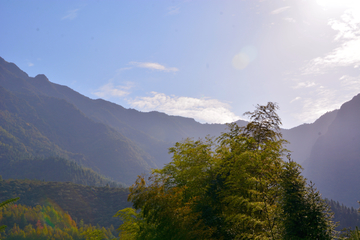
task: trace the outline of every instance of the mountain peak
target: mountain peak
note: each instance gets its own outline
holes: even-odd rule
[[[38,82],[41,83],[46,82],[50,82],[48,78],[43,74],[39,74],[37,75],[36,75],[34,79]]]
[[[21,70],[16,64],[9,62],[8,62],[1,57],[0,58],[0,69],[2,69],[2,71],[8,71],[12,73],[21,78],[27,78],[28,76],[28,74]]]

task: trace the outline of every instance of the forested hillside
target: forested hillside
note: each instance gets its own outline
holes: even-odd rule
[[[50,205],[42,206],[30,207],[19,204],[15,204],[0,210],[0,224],[6,226],[5,231],[0,232],[1,239],[18,239],[16,240],[25,239],[34,239],[32,240],[47,239],[62,240],[66,239],[81,240],[92,239],[96,237],[99,239],[113,239],[116,233],[112,225],[108,228],[93,226],[90,224],[84,224],[82,220],[78,225],[69,214],[62,211],[59,207]]]
[[[45,181],[60,182],[71,182],[88,186],[93,186],[102,187],[106,186],[115,187],[124,187],[124,185],[118,182],[113,181],[97,173],[90,168],[86,168],[73,161],[54,157],[48,157],[46,158],[27,158],[20,160],[4,160],[0,162],[0,175],[5,179],[28,179],[32,180],[36,179]]]
[[[360,214],[358,210],[352,207],[348,207],[343,204],[341,204],[337,201],[331,200],[326,199],[327,204],[329,205],[331,209],[334,213],[334,222],[338,222],[340,224],[337,226],[337,230],[342,230],[345,228],[350,228],[353,230],[358,226],[360,226]]]
[[[122,216],[140,216],[141,220],[160,217],[147,212],[147,203],[137,203],[133,200],[145,189],[151,189],[143,196],[164,209],[163,216],[171,216],[172,207],[178,207],[178,213],[188,217],[189,222],[173,222],[180,229],[184,229],[201,226],[210,230],[205,234],[225,234],[229,226],[236,223],[235,218],[248,218],[248,213],[269,204],[271,211],[278,211],[275,201],[284,201],[285,180],[281,177],[287,166],[297,177],[293,180],[305,191],[310,191],[306,201],[319,201],[320,195],[300,177],[300,167],[293,162],[301,163],[304,168],[304,176],[316,186],[324,196],[330,199],[329,203],[341,227],[353,227],[360,223],[356,210],[344,206],[358,207],[357,202],[360,198],[359,180],[360,144],[360,94],[339,109],[326,113],[313,123],[301,125],[291,129],[276,129],[276,134],[281,134],[290,144],[272,139],[272,143],[258,142],[258,146],[264,146],[264,154],[251,147],[256,141],[253,130],[246,133],[242,132],[250,124],[240,119],[236,124],[200,124],[193,119],[168,115],[158,112],[138,112],[101,99],[93,100],[78,93],[67,87],[50,82],[44,74],[30,77],[15,65],[0,58],[0,174],[5,179],[13,179],[0,182],[0,201],[17,196],[21,198],[18,204],[26,205],[27,211],[39,204],[43,207],[50,202],[57,205],[79,223],[82,218],[86,224],[98,224],[102,226],[119,225],[120,221],[112,216],[120,209],[129,207],[133,204],[141,212],[125,211]],[[270,231],[275,230],[281,235],[284,226],[274,218],[280,217],[275,212],[257,213],[254,221]],[[128,191],[116,187],[124,184],[132,185],[139,174],[138,182],[134,185],[140,191],[131,195],[132,204],[126,201]],[[244,151],[239,165],[225,157],[232,154],[232,147],[240,143],[240,147],[233,150]],[[232,193],[228,186],[245,187],[246,197]],[[254,236],[265,236],[253,222],[242,219],[242,223],[254,227]],[[166,188],[170,191],[158,199],[151,194]],[[182,181],[178,189],[168,178],[172,175]],[[149,174],[152,168],[157,170],[151,176],[149,185],[145,185],[145,174]],[[260,183],[268,184],[270,193],[261,192]],[[285,148],[292,151],[288,158],[294,163],[286,163]],[[238,233],[251,230],[235,225]],[[208,135],[215,138],[211,140],[198,140]],[[157,223],[146,227],[160,227],[158,231],[164,231]],[[201,212],[204,222],[198,224],[196,219],[200,219]],[[225,201],[229,205],[224,209],[219,209]],[[258,157],[253,162],[246,161],[254,156]],[[159,219],[167,224],[169,218]],[[253,183],[246,176],[257,180]],[[220,215],[226,210],[229,215]],[[271,177],[266,180],[258,176]],[[272,183],[280,189],[274,189]],[[274,224],[274,228],[265,225]],[[172,162],[169,147],[173,156]],[[272,220],[264,218],[271,216]]]
[[[118,181],[122,181],[129,184],[136,175],[148,171],[151,167],[155,167],[151,157],[119,133],[106,125],[95,122],[88,118],[72,105],[64,100],[43,96],[35,96],[16,93],[12,93],[0,87],[1,95],[0,111],[1,137],[2,159],[20,159],[26,157],[39,157],[58,156],[72,159],[78,162]],[[102,161],[105,160],[106,164]]]
[[[121,188],[99,187],[93,187],[76,184],[68,182],[47,182],[36,180],[0,180],[0,202],[16,197],[21,197],[17,203],[32,207],[39,205],[43,206],[52,205],[56,206],[66,212],[78,223],[82,220],[86,224],[99,225],[104,227],[117,226],[121,223],[118,219],[113,217],[118,210],[132,205],[127,200],[128,190]]]

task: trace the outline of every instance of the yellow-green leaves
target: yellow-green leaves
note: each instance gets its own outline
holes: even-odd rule
[[[120,228],[124,237],[128,235],[132,237],[127,239],[242,239],[281,239],[283,231],[281,215],[283,211],[281,203],[284,192],[283,175],[285,163],[282,159],[283,155],[286,151],[282,146],[286,141],[282,139],[279,131],[280,119],[276,113],[277,105],[269,102],[266,106],[257,106],[256,111],[247,113],[253,121],[243,128],[234,123],[229,125],[229,131],[223,134],[214,141],[210,138],[196,141],[189,139],[177,144],[169,150],[173,160],[162,169],[154,170],[150,177],[139,176],[135,183],[130,189],[129,199],[138,213],[133,209],[125,209],[118,212],[118,216],[122,217],[124,223]]]

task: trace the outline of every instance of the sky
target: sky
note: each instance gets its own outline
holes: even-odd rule
[[[126,108],[132,108],[143,112],[156,111],[179,116],[190,117],[201,123],[225,123],[245,118],[243,112],[254,110],[257,104],[263,105],[270,101],[279,104],[279,113],[285,129],[313,122],[323,114],[338,108],[360,92],[360,0],[199,0],[173,1],[167,0],[89,1],[81,0],[56,1],[0,0],[0,57],[15,64],[32,77],[44,73],[51,82],[68,86],[78,92],[93,99],[101,98],[118,104]]]

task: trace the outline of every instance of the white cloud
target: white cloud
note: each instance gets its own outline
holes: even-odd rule
[[[229,104],[221,102],[219,100],[207,98],[200,98],[202,99],[188,97],[168,96],[166,94],[154,92],[151,92],[152,96],[148,97],[139,97],[129,101],[132,107],[136,108],[143,111],[157,111],[164,112],[170,115],[180,116],[193,118],[198,121],[204,123],[228,123],[236,121],[240,119],[240,117],[231,112]]]
[[[71,20],[75,19],[77,16],[79,9],[72,9],[74,10],[69,10],[65,16],[60,19],[63,20],[67,20],[65,19]]]
[[[295,89],[302,88],[306,88],[311,87],[317,85],[313,82],[305,81],[307,82],[300,82],[296,84],[298,85],[291,87]]]
[[[344,95],[346,95],[346,97],[350,97],[360,92],[360,76],[356,77],[351,76],[347,75],[345,75],[340,78],[340,83],[341,89],[345,90],[344,91]]]
[[[179,71],[179,69],[175,67],[170,67],[168,68],[158,63],[146,62],[130,62],[130,64],[136,66],[136,67],[145,68],[156,70],[168,72],[174,72]]]
[[[293,99],[289,102],[292,103],[293,102],[301,99],[301,97],[297,97]]]
[[[297,21],[295,19],[288,17],[287,18],[283,18],[283,20],[284,20],[291,23],[295,23]]]
[[[316,0],[316,3],[321,6],[327,8],[331,8],[348,7],[355,7],[360,5],[358,0]]]
[[[307,123],[313,122],[322,115],[329,111],[340,108],[340,105],[346,100],[339,101],[336,91],[330,89],[318,87],[317,91],[317,95],[312,97],[308,97],[303,99],[303,108],[300,114],[295,114],[296,118],[302,122]]]
[[[303,70],[303,74],[322,74],[326,73],[328,69],[336,67],[348,67],[350,66],[357,67],[360,63],[360,9],[350,9],[345,11],[340,20],[331,19],[328,24],[335,30],[339,31],[334,40],[340,43],[340,45],[323,57],[318,57],[313,59],[307,64]]]
[[[122,97],[126,96],[131,93],[130,92],[129,90],[133,87],[133,83],[129,82],[124,86],[119,85],[115,86],[114,86],[112,82],[110,82],[106,84],[99,88],[99,90],[93,93],[95,95],[102,98],[118,97]]]
[[[291,7],[289,6],[285,6],[287,7],[282,7],[272,11],[271,14],[278,14],[287,10]]]
[[[28,62],[28,66],[30,67],[34,66],[34,64],[30,62]]]
[[[313,122],[322,115],[329,111],[340,108],[343,103],[350,100],[354,96],[360,92],[360,76],[356,77],[345,75],[340,78],[338,82],[338,86],[331,88],[323,86],[318,87],[312,91],[311,91],[305,96],[298,100],[301,101],[303,107],[300,114],[293,115],[301,122]],[[294,99],[293,98],[292,102],[297,100]]]

